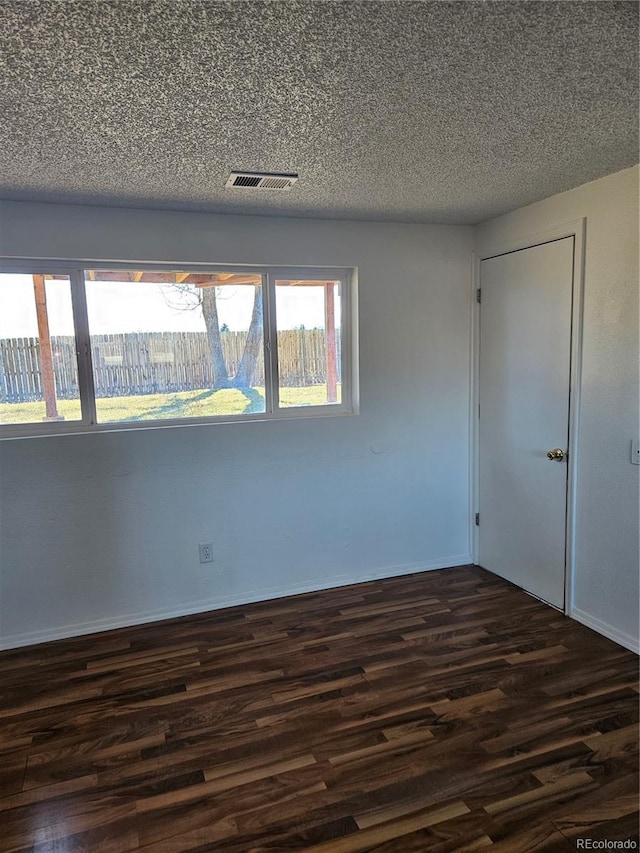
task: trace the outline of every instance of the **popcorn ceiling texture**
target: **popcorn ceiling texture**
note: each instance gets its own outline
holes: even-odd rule
[[[0,2],[1,108],[3,112],[0,194],[3,198],[212,211],[473,224],[629,166],[638,160],[638,4],[634,2],[306,2],[209,2],[205,0],[31,0]],[[223,189],[231,169],[300,172],[301,180],[290,193]]]

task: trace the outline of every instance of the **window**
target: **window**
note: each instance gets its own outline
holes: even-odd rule
[[[171,269],[157,265],[92,264],[85,268],[26,262],[5,267],[0,274],[0,437],[8,437],[226,421],[346,414],[356,412],[353,283],[347,270],[200,268]]]
[[[289,407],[339,404],[341,399],[340,318],[340,281],[292,280],[275,279],[278,356],[279,397],[281,407]]]
[[[0,275],[0,426],[67,422],[76,423],[82,420],[78,378],[77,351],[72,308],[70,280],[68,275],[34,274],[4,274]]]
[[[193,274],[170,271],[96,270],[85,271],[85,284],[97,424],[240,415],[265,412],[262,276],[258,274],[238,275],[233,273]]]

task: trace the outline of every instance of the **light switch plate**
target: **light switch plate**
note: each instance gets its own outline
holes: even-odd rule
[[[631,463],[633,464],[640,465],[640,440],[632,440],[631,445]]]

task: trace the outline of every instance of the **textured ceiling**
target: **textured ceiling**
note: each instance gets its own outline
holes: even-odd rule
[[[180,209],[471,224],[631,165],[638,160],[638,4],[634,2],[338,2],[210,2],[206,0],[25,0],[0,3],[0,40],[3,155],[0,159],[0,197]],[[300,172],[300,181],[291,192],[223,189],[231,169]]]

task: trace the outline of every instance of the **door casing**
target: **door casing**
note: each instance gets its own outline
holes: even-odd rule
[[[529,248],[541,244],[566,237],[574,237],[574,255],[572,291],[571,359],[569,397],[569,427],[567,489],[567,513],[565,555],[565,614],[572,616],[575,567],[576,519],[578,484],[577,450],[578,450],[582,351],[584,275],[587,218],[583,217],[557,226],[551,229],[523,236],[508,242],[494,245],[473,255],[471,283],[471,306],[470,362],[471,374],[470,401],[470,434],[471,438],[470,459],[470,508],[469,515],[471,552],[474,563],[479,563],[479,529],[475,524],[475,514],[482,511],[479,505],[479,424],[478,417],[479,395],[479,332],[480,306],[476,300],[476,292],[480,285],[480,262],[494,256]]]

